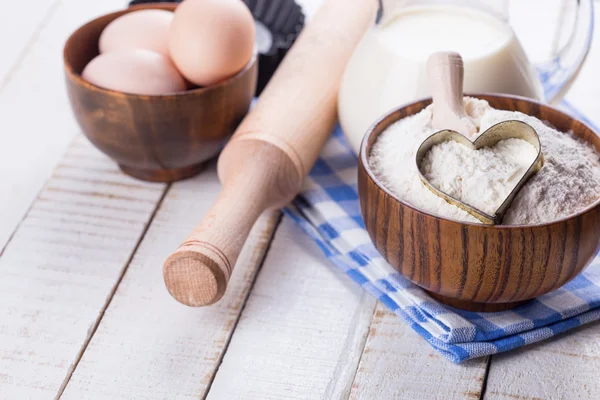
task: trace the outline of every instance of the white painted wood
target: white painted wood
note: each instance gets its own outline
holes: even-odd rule
[[[356,400],[363,399],[430,400],[479,399],[486,371],[487,358],[475,360],[456,365],[446,360],[404,322],[379,302],[375,312],[361,361],[353,384],[350,399]]]
[[[489,374],[485,399],[493,400],[536,399],[552,400],[571,399],[595,400],[600,398],[600,381],[597,376],[600,369],[600,326],[596,323],[570,332],[557,338],[515,350],[511,352],[493,356]]]
[[[72,139],[79,131],[68,103],[63,75],[62,47],[72,31],[91,18],[110,11],[122,8],[127,3],[122,0],[61,0],[48,11],[42,12],[50,1],[18,1],[10,0],[8,8],[16,13],[0,12],[0,121],[0,193],[6,194],[0,203],[0,250],[4,247],[8,239]],[[22,54],[17,56],[19,65],[10,73],[10,77],[2,84],[2,71],[16,62],[13,56],[19,44],[23,44],[22,37],[31,35],[31,21],[39,19],[40,13],[46,15]],[[10,57],[5,58],[5,49],[11,53]],[[32,16],[30,21],[26,16],[30,11]],[[16,28],[22,24],[24,29]]]
[[[329,264],[313,241],[301,232],[290,219],[284,218],[272,244],[216,376],[208,396],[208,400],[233,399],[347,399],[363,347],[376,301],[346,276]]]
[[[210,391],[209,399],[347,398],[353,381],[352,399],[393,398],[461,399],[460,394],[475,396],[481,385],[481,360],[457,367],[442,359],[408,327],[380,306],[354,380],[375,302],[345,276],[335,271],[310,239],[284,220]],[[115,166],[78,139],[68,156],[61,161],[52,180],[32,209],[0,260],[0,399],[53,398],[99,316],[163,187],[136,182],[119,173]],[[176,184],[165,201],[62,397],[72,399],[167,398],[199,398],[204,397],[229,339],[260,258],[260,251],[243,250],[244,267],[238,266],[226,298],[217,308],[187,309],[168,298],[160,277],[161,258],[174,248],[202,214],[218,190],[213,174]],[[68,33],[88,17],[126,5],[124,0],[62,0],[58,8],[49,10],[43,28],[0,93],[0,193],[11,193],[0,202],[0,245],[1,249],[77,129],[63,90],[60,49]],[[600,355],[597,324],[560,338],[493,358],[486,398],[600,398],[597,382]],[[569,98],[591,117],[599,114],[597,75],[600,48],[596,39],[594,50]],[[258,249],[265,249],[274,216],[263,218],[251,236]],[[320,0],[306,0],[309,15]],[[0,33],[6,15],[0,12]],[[0,57],[0,68],[10,64]]]
[[[80,136],[74,143],[21,224],[0,258],[0,399],[49,399],[56,395],[83,346],[94,328],[136,244],[165,189],[165,185],[142,183],[120,173],[112,163],[99,153]]]
[[[67,387],[61,399],[195,399],[203,397],[212,379],[246,299],[248,292],[264,256],[279,217],[279,212],[270,212],[262,216],[253,229],[241,254],[224,298],[212,307],[191,308],[181,305],[169,296],[162,278],[161,267],[164,260],[208,209],[214,200],[220,188],[215,170],[211,168],[194,179],[176,183],[171,187],[101,322],[99,327]]]
[[[12,1],[3,3],[3,8],[0,14],[0,47],[2,54],[0,58],[0,91],[10,78],[11,72],[17,70],[23,58],[37,38],[40,32],[51,17],[59,4],[60,0],[32,0],[28,1]]]

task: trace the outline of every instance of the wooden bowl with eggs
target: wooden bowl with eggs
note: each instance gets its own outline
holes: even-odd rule
[[[359,194],[362,216],[371,239],[382,256],[405,277],[429,292],[432,297],[448,305],[472,311],[499,311],[512,308],[527,300],[543,295],[566,284],[581,272],[592,260],[600,248],[600,199],[581,212],[554,222],[528,226],[485,225],[462,222],[436,216],[402,200],[391,193],[376,177],[368,163],[371,150],[379,135],[400,119],[416,114],[432,103],[425,99],[389,113],[373,126],[364,138],[361,148],[359,164]],[[600,152],[600,139],[589,127],[560,111],[527,99],[497,95],[474,95],[487,101],[493,108],[521,112],[548,122],[562,132],[571,132],[578,138],[591,144]]]
[[[75,116],[85,135],[99,149],[115,161],[125,173],[142,180],[165,182],[188,178],[200,172],[207,161],[217,155],[248,111],[255,92],[257,79],[257,56],[255,52],[246,66],[234,76],[213,85],[162,95],[138,95],[102,88],[83,79],[81,75],[87,64],[99,54],[99,38],[105,27],[111,22],[122,15],[140,10],[151,9],[174,11],[177,5],[171,3],[142,4],[122,11],[105,15],[87,23],[72,34],[64,48],[64,62],[68,94]]]

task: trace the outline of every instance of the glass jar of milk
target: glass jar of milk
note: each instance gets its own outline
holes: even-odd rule
[[[393,109],[430,95],[427,81],[425,64],[428,56],[437,51],[455,51],[461,54],[465,67],[464,89],[466,93],[507,93],[549,102],[559,100],[575,78],[589,50],[593,24],[592,0],[535,0],[519,1],[497,0],[379,0],[381,6],[378,20],[365,35],[353,54],[343,77],[339,95],[339,117],[344,132],[353,149],[358,152],[361,141],[368,128],[382,115]],[[523,38],[525,46],[520,42],[515,31]],[[530,63],[529,54],[535,64]]]

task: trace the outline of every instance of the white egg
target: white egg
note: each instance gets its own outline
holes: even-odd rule
[[[101,54],[93,59],[83,70],[82,77],[89,82],[103,88],[134,94],[149,95],[163,95],[186,90],[186,84],[183,78],[169,59],[161,54],[141,49],[124,50]]]
[[[174,15],[172,12],[164,10],[150,9],[144,10],[136,11],[122,15],[106,26],[101,35],[99,41],[99,48],[101,53],[104,53],[135,48],[144,49],[156,52],[169,57],[168,42],[168,34]]]
[[[171,58],[181,73],[190,81],[201,86],[208,86],[224,80],[234,75],[243,69],[249,63],[254,51],[256,30],[253,17],[247,6],[240,0],[185,0],[177,7],[169,35],[169,46]]]

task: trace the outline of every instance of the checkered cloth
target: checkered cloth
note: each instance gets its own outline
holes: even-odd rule
[[[403,277],[384,260],[372,243],[364,227],[360,212],[357,188],[357,160],[338,127],[328,142],[306,181],[300,194],[285,211],[308,234],[314,239],[329,259],[340,269],[399,316],[449,360],[457,363],[474,358],[506,351],[531,343],[540,341],[581,325],[600,319],[600,256],[596,258],[588,268],[572,281],[562,288],[533,300],[510,311],[487,313],[468,312],[446,306],[433,299],[421,289]],[[570,104],[564,103],[564,107],[572,113],[578,113]],[[582,115],[576,115],[591,125]]]

